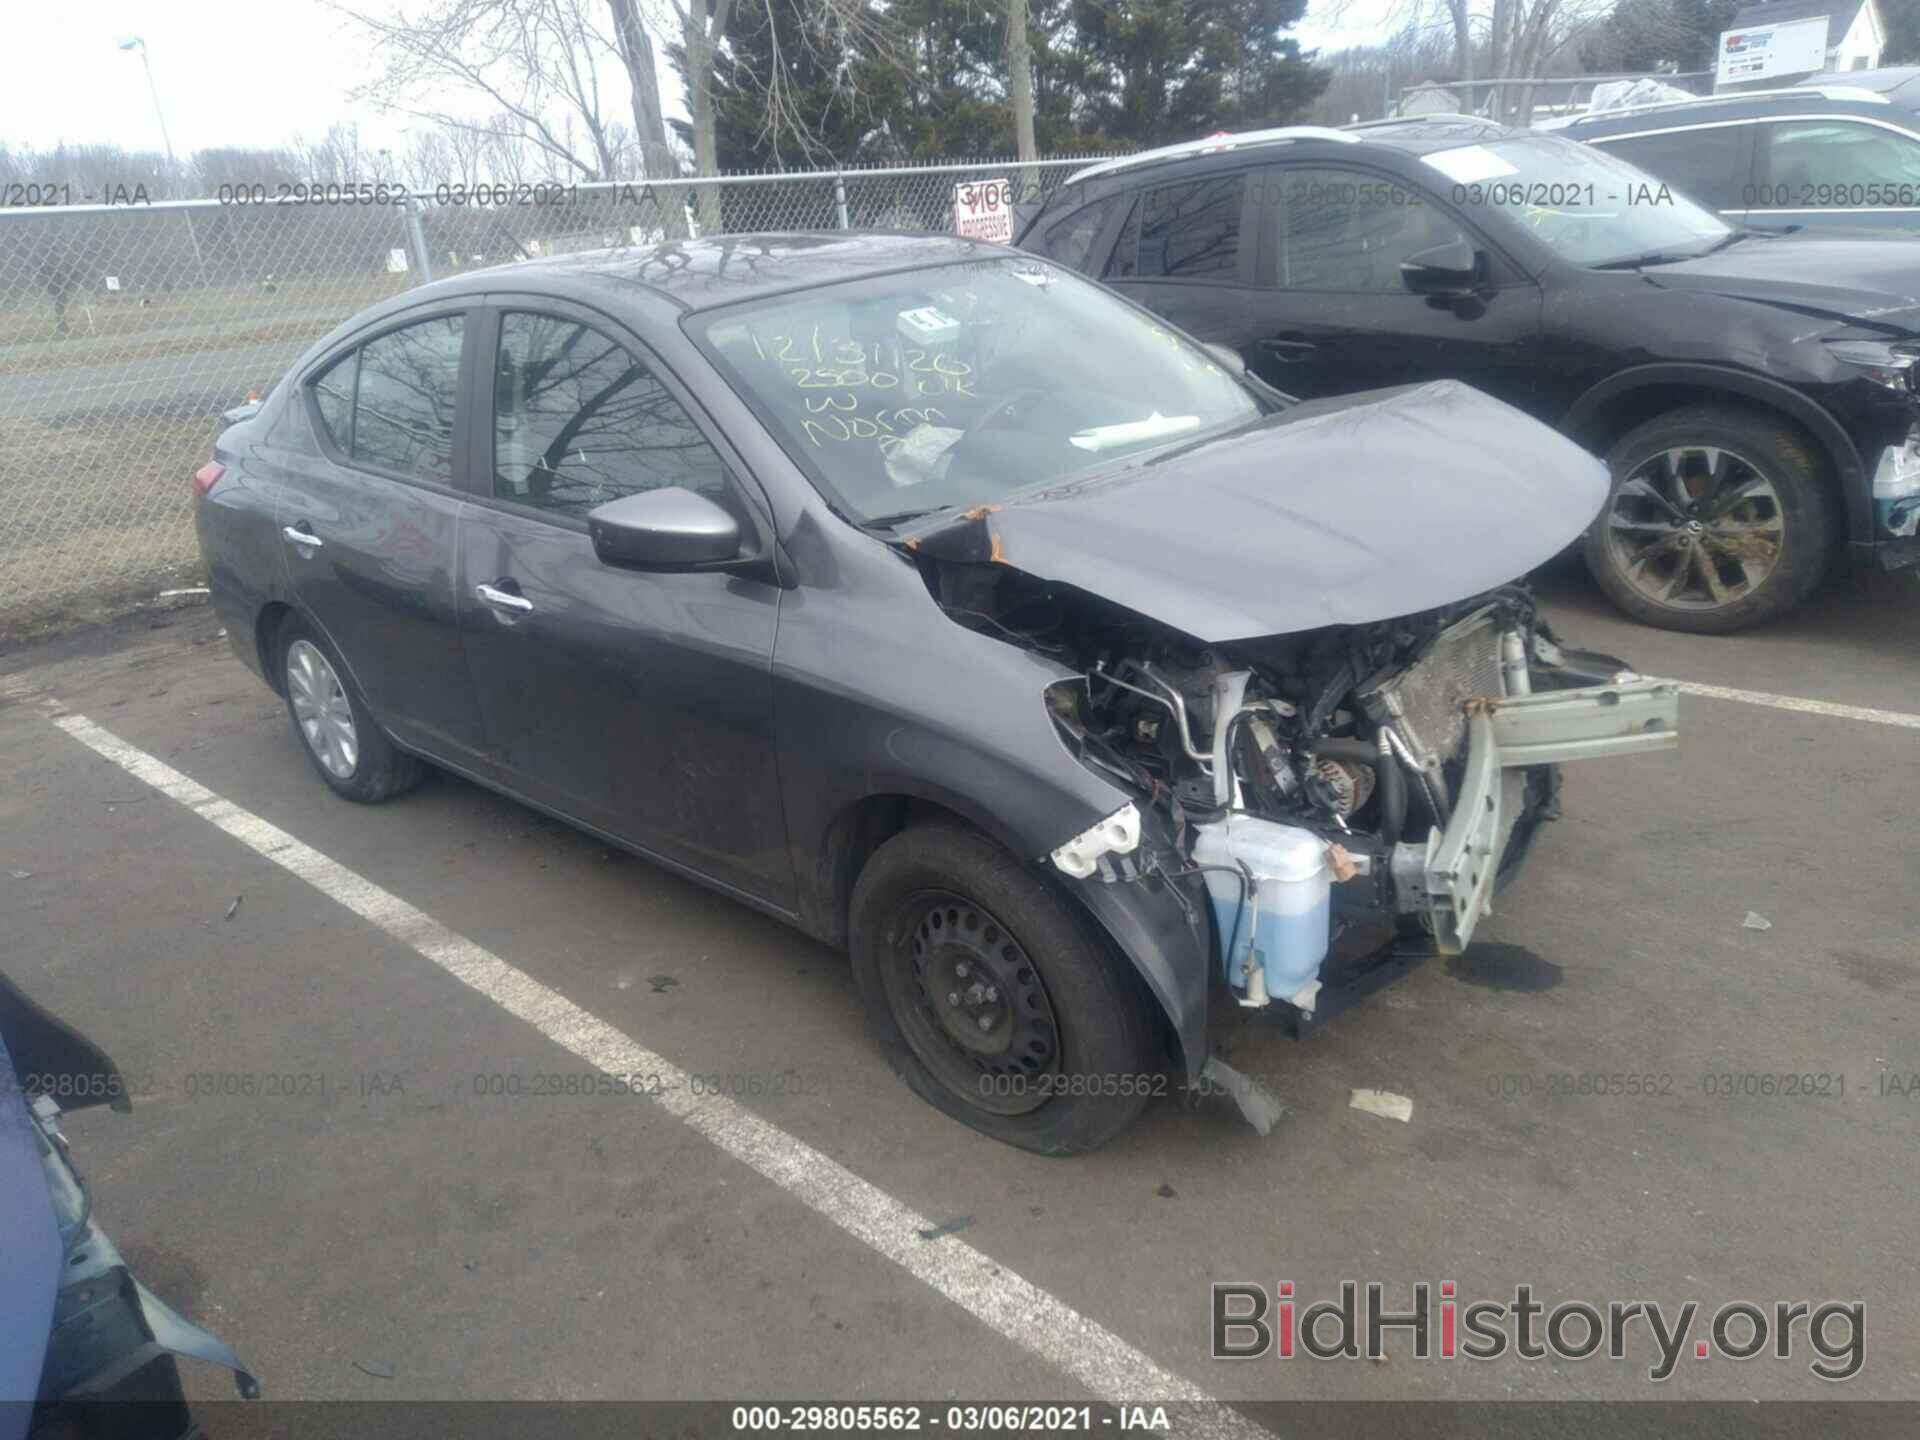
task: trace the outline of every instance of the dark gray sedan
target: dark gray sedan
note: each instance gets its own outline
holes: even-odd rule
[[[212,596],[240,656],[286,698],[294,731],[325,784],[349,800],[383,801],[437,766],[501,790],[849,949],[876,1034],[907,1083],[947,1113],[1012,1143],[1055,1154],[1100,1144],[1158,1093],[1218,1087],[1264,1129],[1272,1103],[1209,1053],[1208,1006],[1243,1007],[1307,1028],[1426,952],[1458,950],[1557,802],[1558,762],[1674,744],[1675,688],[1557,644],[1516,578],[1578,537],[1607,493],[1600,463],[1508,406],[1451,382],[1297,405],[1140,309],[1042,259],[939,236],[742,236],[523,264],[426,285],[357,316],[309,351],[261,405],[238,411],[194,485]]]

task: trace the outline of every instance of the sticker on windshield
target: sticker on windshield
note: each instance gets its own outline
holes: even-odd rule
[[[909,340],[922,344],[938,344],[958,337],[961,327],[960,321],[933,306],[925,306],[900,312],[897,317],[898,330]]]
[[[1425,164],[1437,170],[1456,184],[1471,184],[1518,174],[1517,168],[1483,146],[1472,145],[1435,152],[1422,157]]]

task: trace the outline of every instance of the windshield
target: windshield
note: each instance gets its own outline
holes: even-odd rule
[[[1610,264],[1642,257],[1684,258],[1711,249],[1735,233],[1718,218],[1652,176],[1612,154],[1559,137],[1533,133],[1427,154],[1422,160],[1450,182],[1454,204],[1522,227],[1565,259],[1580,265]]]
[[[1254,420],[1262,411],[1250,392],[1202,349],[1097,287],[1041,260],[1012,257],[901,272],[727,308],[689,323],[695,338],[819,488],[860,522],[880,522],[983,502]]]

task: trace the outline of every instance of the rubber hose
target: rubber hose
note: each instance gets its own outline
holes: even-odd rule
[[[1381,817],[1380,835],[1388,850],[1399,841],[1405,826],[1408,798],[1405,777],[1401,767],[1393,757],[1381,755],[1376,744],[1358,739],[1322,738],[1308,746],[1308,753],[1317,757],[1350,761],[1366,765],[1373,770],[1380,799]]]

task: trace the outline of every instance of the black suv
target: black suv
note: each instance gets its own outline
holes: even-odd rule
[[[1577,120],[1556,133],[1601,147],[1662,179],[1734,225],[1773,230],[1843,230],[1913,236],[1920,229],[1920,67],[1857,72],[1789,89],[1741,93],[1626,109]]]
[[[1204,341],[1234,350],[1257,377],[1292,395],[1321,396],[1457,376],[1555,425],[1608,460],[1614,488],[1584,541],[1587,560],[1602,588],[1630,615],[1672,629],[1725,633],[1784,612],[1812,591],[1840,540],[1889,567],[1920,562],[1920,266],[1907,242],[1760,235],[1734,228],[1615,155],[1560,138],[1463,116],[1330,129],[1301,127],[1200,141],[1092,167],[1073,176],[1021,227],[1017,244],[1095,276]]]

